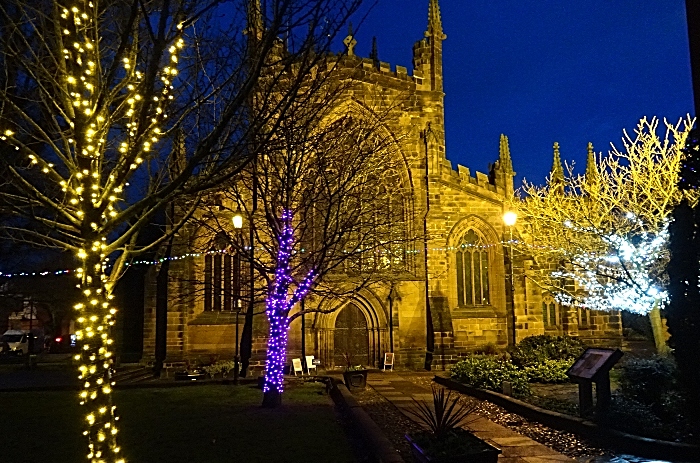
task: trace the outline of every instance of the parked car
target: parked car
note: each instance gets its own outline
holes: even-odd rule
[[[0,339],[0,353],[4,354],[25,355],[29,353],[29,332],[17,330],[9,330],[4,333]]]
[[[65,334],[56,336],[50,339],[47,346],[45,347],[49,353],[67,353],[72,352],[76,349],[76,345],[77,339],[75,334]]]

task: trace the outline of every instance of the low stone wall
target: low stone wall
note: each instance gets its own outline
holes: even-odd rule
[[[372,452],[380,463],[406,463],[394,448],[391,443],[378,426],[357,402],[344,384],[340,383],[339,380],[331,379],[333,386],[331,390],[331,396],[336,404],[346,410],[354,424],[360,432]]]
[[[502,407],[511,412],[553,428],[578,434],[590,439],[599,445],[630,453],[642,457],[664,459],[676,459],[684,461],[700,461],[700,446],[653,439],[629,434],[601,426],[591,421],[543,409],[503,394],[482,389],[474,388],[447,378],[437,376],[433,379],[437,383],[481,400],[486,400]]]

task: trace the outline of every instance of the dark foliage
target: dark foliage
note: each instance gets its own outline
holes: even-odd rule
[[[674,356],[678,366],[680,384],[692,398],[700,396],[700,338],[700,290],[698,286],[700,251],[700,239],[698,227],[699,217],[697,205],[694,209],[685,199],[673,212],[673,221],[669,227],[670,239],[669,247],[671,256],[667,269],[669,282],[668,289],[670,302],[666,310],[667,322],[671,336],[668,343],[674,351]],[[679,184],[680,190],[696,190],[700,185],[700,142],[698,129],[693,129],[689,136],[684,149],[685,156],[682,162]],[[700,429],[700,400],[689,401],[688,412],[697,429]]]
[[[470,356],[460,361],[451,368],[451,375],[455,380],[474,387],[486,389],[498,392],[502,392],[503,382],[508,380],[512,385],[514,396],[526,396],[530,394],[530,388],[528,382],[528,377],[525,371],[517,366],[509,360],[503,359],[493,356]]]
[[[429,431],[434,439],[438,441],[446,439],[449,433],[460,427],[471,413],[473,413],[478,405],[475,401],[466,404],[459,401],[459,396],[451,391],[445,393],[445,389],[440,387],[432,386],[433,401],[432,406],[425,402],[420,402],[414,399],[415,408],[406,410],[411,414],[417,418],[419,422],[425,426]]]
[[[672,360],[661,357],[655,357],[651,359],[638,359],[634,358],[628,359],[622,364],[619,370],[619,393],[631,399],[647,405],[660,404],[665,393],[675,388],[676,366]]]
[[[513,363],[521,367],[526,367],[542,363],[548,360],[574,360],[582,354],[586,347],[584,343],[577,338],[566,336],[536,335],[538,336],[530,336],[524,339],[513,348],[510,353]]]

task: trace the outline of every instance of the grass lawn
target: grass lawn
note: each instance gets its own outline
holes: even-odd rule
[[[349,463],[358,461],[343,428],[322,385],[307,383],[292,385],[285,390],[282,407],[275,409],[260,408],[262,392],[251,386],[208,385],[157,389],[135,389],[115,391],[115,403],[120,416],[120,444],[128,463],[202,462],[276,462],[320,462]],[[86,461],[87,446],[81,434],[82,413],[75,392],[28,392],[0,393],[0,460],[4,463],[73,463]]]

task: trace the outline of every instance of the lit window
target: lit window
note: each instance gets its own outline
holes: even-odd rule
[[[247,263],[238,253],[232,252],[228,242],[228,237],[224,234],[218,234],[205,258],[204,267],[204,311],[230,311],[242,306],[241,300],[245,297],[240,289],[247,287],[242,282],[242,277],[248,273],[241,267]]]
[[[458,247],[456,257],[458,304],[460,306],[486,305],[490,303],[489,286],[489,258],[486,246],[481,237],[477,235],[474,230],[469,230],[465,235]]]
[[[561,325],[561,308],[559,304],[555,301],[551,295],[547,294],[548,295],[543,296],[542,308],[544,327],[547,328],[555,328]]]

